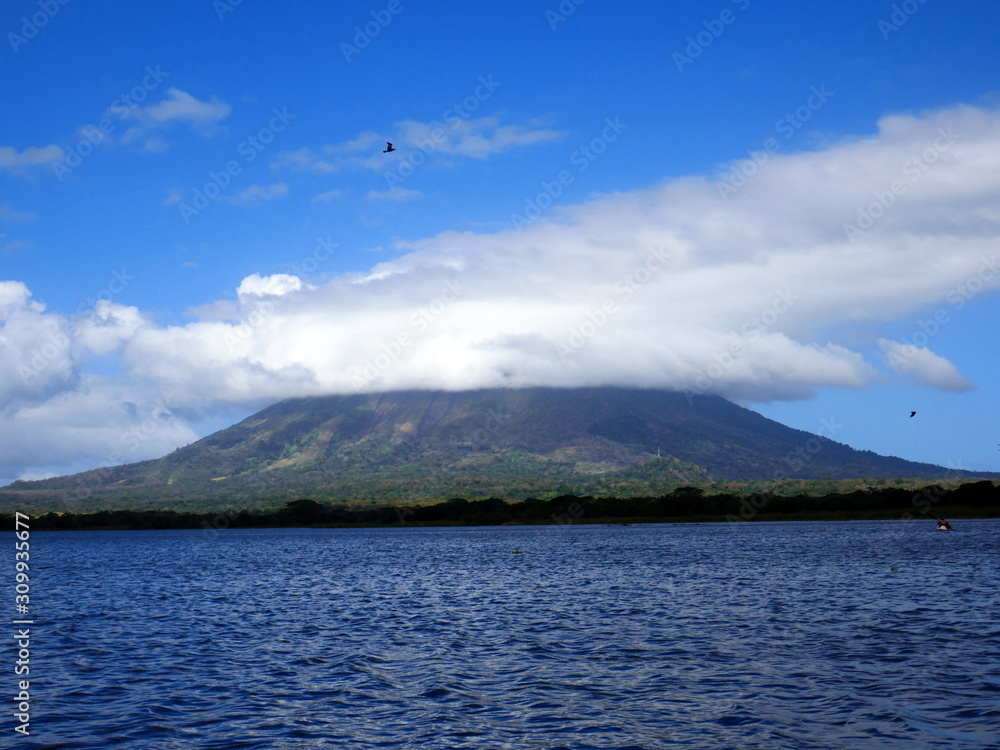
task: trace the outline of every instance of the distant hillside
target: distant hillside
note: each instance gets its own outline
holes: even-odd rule
[[[292,399],[280,402],[240,422],[159,459],[39,481],[15,483],[0,490],[0,507],[37,509],[266,507],[297,497],[344,503],[432,502],[453,497],[545,498],[566,492],[629,495],[665,492],[682,485],[702,485],[723,480],[771,482],[784,479],[919,478],[924,480],[998,476],[987,473],[960,472],[863,451],[777,423],[719,397],[686,395],[668,391],[604,387],[572,389],[540,388],[454,392],[415,391]]]

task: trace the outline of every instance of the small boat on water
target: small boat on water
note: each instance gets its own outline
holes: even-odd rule
[[[949,525],[938,525],[937,528],[939,530],[949,531],[953,530],[951,526]]]

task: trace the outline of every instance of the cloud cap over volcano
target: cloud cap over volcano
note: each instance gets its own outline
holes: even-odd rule
[[[19,281],[0,287],[8,368],[0,385],[8,415],[47,398],[78,398],[94,379],[79,377],[91,355],[115,356],[129,385],[190,413],[302,395],[423,388],[457,390],[501,386],[623,385],[668,388],[750,401],[803,399],[822,387],[862,388],[881,379],[914,378],[921,385],[955,392],[975,387],[957,366],[933,351],[933,336],[892,344],[879,329],[887,324],[949,313],[973,297],[997,289],[1000,188],[1000,114],[994,109],[960,106],[923,114],[885,116],[871,137],[846,139],[815,151],[770,155],[733,190],[730,176],[745,163],[724,164],[717,175],[674,179],[646,189],[598,196],[584,204],[561,207],[521,228],[485,233],[451,231],[396,246],[401,255],[362,274],[343,274],[321,283],[291,275],[249,276],[241,282],[236,300],[202,307],[216,312],[183,325],[159,325],[144,311],[107,301],[91,314],[73,317],[47,313]],[[899,368],[879,356],[911,343],[919,352]],[[18,363],[28,366],[54,335],[54,351],[26,381]]]

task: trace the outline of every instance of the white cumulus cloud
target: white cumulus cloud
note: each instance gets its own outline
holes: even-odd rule
[[[406,388],[474,388],[499,386],[612,384],[683,389],[749,401],[809,398],[820,387],[863,388],[898,371],[923,386],[958,392],[974,386],[953,364],[925,348],[910,348],[886,338],[883,328],[911,321],[935,305],[939,310],[1000,289],[1000,112],[964,106],[927,113],[883,118],[876,133],[799,154],[774,154],[734,190],[719,191],[732,166],[715,175],[678,178],[642,190],[599,196],[583,204],[553,208],[521,225],[492,233],[452,231],[396,246],[399,255],[362,273],[343,274],[316,285],[289,274],[246,276],[233,300],[205,301],[202,317],[183,325],[160,325],[133,308],[105,305],[83,323],[47,314],[18,281],[0,285],[4,362],[24,362],[55,332],[73,342],[54,357],[51,372],[29,390],[13,369],[0,384],[0,401],[29,430],[27,403],[39,410],[47,398],[86,399],[80,367],[90,352],[117,357],[129,387],[155,393],[179,415],[300,395]],[[901,361],[867,361],[862,352],[877,350]]]

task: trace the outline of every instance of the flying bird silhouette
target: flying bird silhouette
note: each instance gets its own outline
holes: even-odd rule
[[[387,149],[383,150],[383,153],[388,153],[396,150],[391,142],[387,142]]]
[[[911,411],[910,416],[910,418],[914,417],[917,412],[915,411]]]

